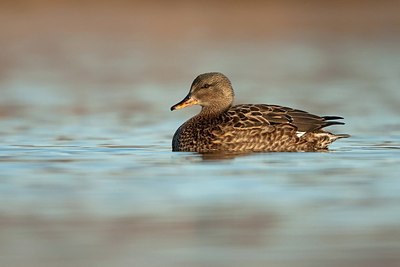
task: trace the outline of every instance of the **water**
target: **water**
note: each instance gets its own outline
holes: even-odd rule
[[[289,38],[225,40],[203,39],[201,34],[179,41],[153,42],[134,35],[126,39],[104,39],[103,27],[91,35],[52,35],[52,17],[34,20],[40,26],[46,25],[41,35],[19,42],[2,28],[7,35],[0,57],[4,63],[0,72],[0,266],[262,266],[399,266],[400,262],[400,122],[400,71],[399,41],[392,36],[385,39],[343,39],[295,37]],[[195,75],[208,71],[221,71],[230,77],[236,90],[236,103],[262,103],[286,105],[322,115],[337,115],[345,117],[346,126],[331,127],[332,132],[352,134],[351,138],[338,140],[325,153],[259,153],[243,155],[207,155],[171,152],[171,139],[175,130],[199,109],[193,108],[170,112],[169,107],[184,98]]]
[[[27,143],[2,145],[1,158],[2,177],[1,188],[1,241],[2,261],[12,266],[23,266],[28,260],[39,267],[43,263],[51,265],[122,266],[132,264],[136,266],[227,265],[241,266],[245,264],[260,266],[264,264],[312,266],[343,264],[353,265],[389,263],[388,267],[398,262],[399,233],[399,136],[381,140],[354,137],[336,144],[330,153],[258,153],[231,158],[219,157],[206,158],[196,153],[171,153],[168,140],[162,132],[171,127],[171,122],[140,129],[141,135],[137,134],[122,140],[114,140],[106,133],[100,138],[76,136],[74,140],[57,138],[47,142],[39,134]],[[158,129],[157,134],[151,135],[153,129]]]

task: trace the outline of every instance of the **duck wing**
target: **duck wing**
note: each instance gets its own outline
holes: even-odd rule
[[[241,105],[232,106],[227,112],[227,122],[230,121],[235,128],[249,128],[266,126],[289,125],[296,127],[298,132],[310,132],[317,131],[325,127],[332,125],[342,125],[345,123],[336,121],[344,118],[337,116],[319,116],[300,110],[276,105],[256,104],[245,104]]]

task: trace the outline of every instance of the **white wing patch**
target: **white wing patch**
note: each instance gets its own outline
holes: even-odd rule
[[[306,133],[304,132],[297,131],[296,133],[297,137],[300,137],[304,135]]]

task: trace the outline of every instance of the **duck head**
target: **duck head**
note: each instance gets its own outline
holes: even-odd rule
[[[196,77],[191,86],[190,90],[188,94],[183,100],[171,107],[171,110],[175,110],[194,105],[198,105],[202,106],[202,111],[211,110],[226,110],[231,106],[233,102],[234,94],[233,89],[231,83],[227,77],[221,73],[215,72],[201,74]]]

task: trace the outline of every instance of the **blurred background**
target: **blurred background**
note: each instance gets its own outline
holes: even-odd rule
[[[1,0],[0,8],[0,266],[7,266],[278,266],[400,266],[400,235],[399,160],[400,136],[400,4],[398,0],[374,1],[349,0],[345,1],[290,0],[276,1],[152,1],[95,1]],[[223,160],[208,160],[199,155],[187,153],[171,153],[170,144],[173,133],[186,119],[198,112],[198,107],[170,113],[169,107],[181,100],[188,92],[191,82],[199,73],[221,71],[230,78],[236,90],[236,103],[263,103],[286,105],[322,115],[339,115],[345,117],[346,126],[332,127],[332,131],[352,134],[352,139],[335,142],[332,153],[304,154],[262,154]]]

